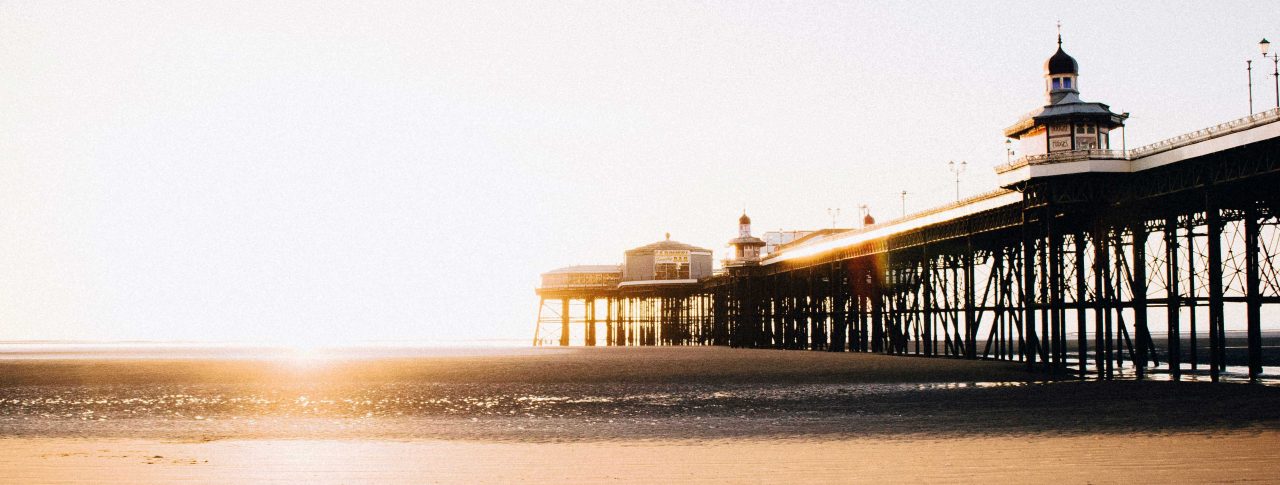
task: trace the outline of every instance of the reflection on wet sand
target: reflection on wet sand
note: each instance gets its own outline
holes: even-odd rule
[[[819,452],[884,454],[905,441],[942,453],[934,458],[960,464],[970,441],[997,448],[1057,439],[1065,454],[1142,439],[1186,447],[1190,467],[1204,465],[1205,448],[1222,449],[1222,439],[1246,447],[1275,443],[1280,388],[1256,385],[1115,381],[1039,381],[1015,364],[873,355],[708,348],[568,349],[564,350],[482,350],[313,359],[192,357],[172,354],[0,360],[0,433],[11,447],[3,456],[15,470],[30,470],[30,460],[58,458],[73,478],[105,463],[123,448],[135,449],[130,457],[172,456],[174,446],[196,461],[195,471],[209,458],[216,482],[248,451],[280,446],[313,447],[312,454],[343,448],[374,470],[377,463],[393,476],[414,468],[394,457],[422,451],[467,457],[484,449],[513,456],[544,455],[549,467],[566,466],[586,449],[618,447],[629,451],[614,460],[665,460],[690,454],[690,448],[720,450],[704,456],[708,470],[726,463],[775,469],[779,464],[747,460],[771,449],[791,455]],[[308,467],[271,454],[258,458],[286,475]],[[91,444],[102,444],[100,455],[59,455]],[[343,466],[335,476],[361,480],[361,465]],[[516,479],[535,471],[516,468],[485,473]],[[827,464],[838,469],[865,462],[836,460]],[[999,468],[993,454],[971,459]],[[178,463],[151,457],[154,466]],[[1126,461],[1105,466],[1122,471]]]

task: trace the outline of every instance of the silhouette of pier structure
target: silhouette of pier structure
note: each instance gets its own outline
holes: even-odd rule
[[[725,345],[739,347],[844,351],[1018,361],[1031,370],[1105,378],[1131,373],[1140,379],[1157,370],[1175,379],[1206,373],[1215,382],[1226,372],[1229,354],[1246,365],[1248,378],[1257,379],[1277,356],[1263,354],[1262,306],[1280,304],[1280,195],[1280,108],[1133,149],[1111,150],[1111,134],[1128,119],[1103,104],[1080,100],[1078,63],[1062,50],[1060,38],[1058,49],[1044,65],[1046,102],[1003,132],[1019,146],[1020,157],[995,168],[1000,188],[958,202],[859,229],[820,231],[763,254],[744,213],[723,271],[711,274],[710,251],[669,241],[667,250],[647,246],[661,262],[649,267],[629,254],[623,266],[565,268],[542,275],[541,308],[558,301],[560,311],[540,312],[535,343],[569,345],[572,326],[583,324],[586,345]],[[1243,331],[1243,346],[1227,336],[1227,320]],[[570,319],[572,301],[584,302],[578,318]],[[606,302],[603,320],[597,313],[596,302]],[[601,341],[596,326],[607,329]]]

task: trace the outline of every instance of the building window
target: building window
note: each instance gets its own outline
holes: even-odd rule
[[[1079,134],[1084,134],[1085,132],[1084,126],[1081,124],[1077,124],[1075,125],[1076,133]]]
[[[655,271],[654,280],[660,280],[685,279],[690,279],[690,265],[686,263],[659,263],[655,265]]]
[[[1066,89],[1071,89],[1072,87],[1072,79],[1068,77],[1064,77],[1066,78],[1063,78],[1063,88]]]
[[[1057,90],[1061,88],[1061,78],[1056,77],[1052,79],[1052,88],[1053,90]]]
[[[1093,125],[1089,125],[1086,127],[1088,135],[1089,134],[1094,134],[1095,132],[1095,128]]]

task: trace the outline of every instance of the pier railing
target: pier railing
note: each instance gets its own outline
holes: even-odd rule
[[[998,173],[1016,169],[1028,165],[1033,165],[1070,162],[1084,160],[1129,160],[1124,150],[1094,149],[1085,149],[1024,156],[1006,164],[997,165],[996,169]]]

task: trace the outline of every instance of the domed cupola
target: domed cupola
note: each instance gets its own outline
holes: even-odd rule
[[[1073,94],[1078,94],[1078,79],[1079,73],[1077,61],[1062,49],[1062,39],[1060,33],[1058,39],[1058,47],[1056,51],[1044,64],[1046,87],[1046,95],[1050,104],[1056,104]]]
[[[725,266],[740,266],[757,264],[761,257],[761,248],[766,245],[764,241],[751,235],[751,219],[746,215],[745,210],[739,219],[739,226],[738,237],[729,241],[729,246],[733,248],[731,254],[726,258]]]
[[[1078,74],[1078,65],[1075,59],[1066,53],[1062,48],[1062,43],[1061,36],[1058,37],[1058,49],[1045,63],[1044,67],[1046,74],[1052,75],[1063,74]]]

